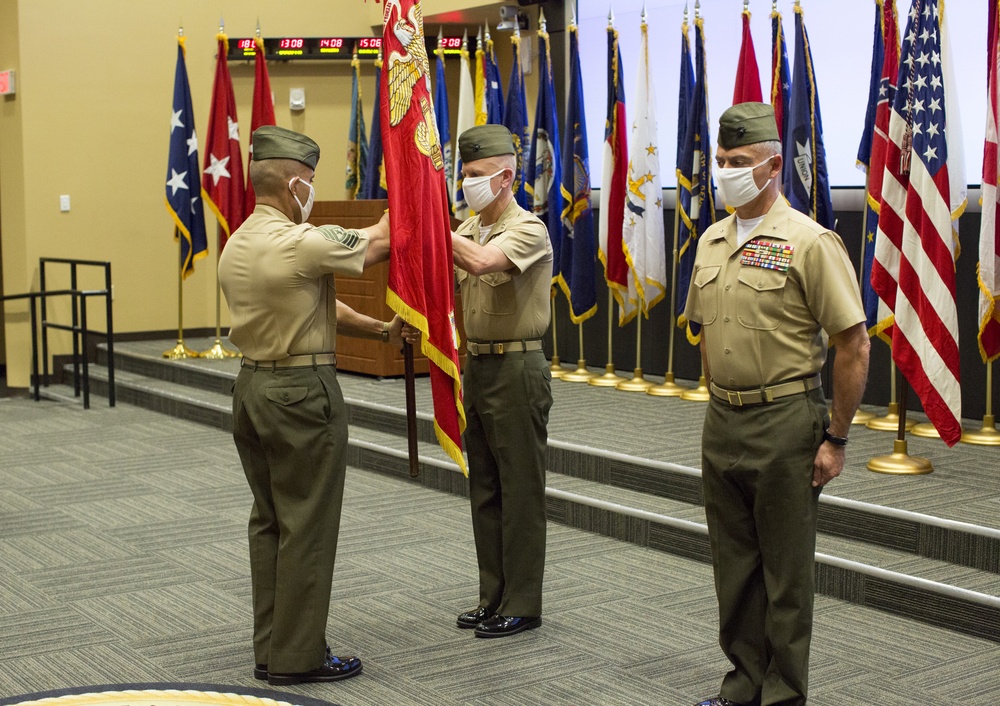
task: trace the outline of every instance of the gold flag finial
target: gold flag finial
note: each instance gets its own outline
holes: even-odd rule
[[[613,7],[609,5],[608,22],[608,27],[613,29],[614,23]]]
[[[749,2],[749,0],[744,0],[743,5],[743,10],[744,12],[748,12]]]
[[[701,19],[700,18],[700,0],[696,0],[695,5],[695,10],[694,14],[695,16],[695,20]]]
[[[259,21],[259,17],[256,24],[255,34],[255,38],[260,39],[261,37],[261,30]]]
[[[484,22],[484,39],[488,46],[491,41],[491,38],[489,30],[488,23]]]
[[[547,31],[546,27],[547,25],[544,13],[544,9],[540,7],[539,10],[539,32],[544,33]]]
[[[221,16],[220,18],[219,27],[219,34],[220,34],[224,33],[225,29],[224,28],[224,20]]]

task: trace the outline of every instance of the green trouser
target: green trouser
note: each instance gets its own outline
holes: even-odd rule
[[[467,422],[464,439],[468,455],[471,510],[480,577],[480,606],[507,616],[534,617],[541,615],[546,533],[545,478],[548,415],[552,404],[549,364],[540,350],[496,355],[467,356],[464,378],[464,397]]]
[[[736,703],[752,705],[797,705],[806,704],[809,654],[812,627],[817,506],[820,490],[811,486],[814,458],[827,423],[827,410],[821,389],[787,397],[768,404],[735,408],[713,397],[707,410],[703,434],[703,484],[719,610],[721,648],[734,667],[724,678],[720,694]]]
[[[254,648],[256,661],[276,673],[299,673],[321,667],[326,645],[325,634],[340,521],[346,466],[347,426],[346,409],[333,365],[314,367],[266,369],[241,368],[234,387],[233,408],[234,438],[254,500],[248,526],[254,619]]]

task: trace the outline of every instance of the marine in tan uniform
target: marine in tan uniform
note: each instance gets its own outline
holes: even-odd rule
[[[254,500],[248,528],[253,597],[255,676],[272,684],[330,681],[355,675],[363,669],[358,657],[335,657],[326,646],[325,636],[346,469],[347,419],[336,373],[335,342],[339,309],[348,319],[349,333],[398,339],[401,322],[394,320],[391,332],[388,325],[363,316],[336,301],[334,274],[357,275],[367,266],[388,256],[388,219],[360,231],[331,226],[313,227],[306,222],[315,196],[312,184],[320,149],[309,137],[271,125],[254,132],[250,177],[257,195],[256,209],[229,240],[219,260],[219,279],[231,312],[230,339],[244,355],[234,388],[233,407],[234,438]]]
[[[477,637],[502,637],[540,626],[546,528],[544,488],[548,414],[552,403],[549,368],[540,341],[550,322],[549,297],[553,253],[545,224],[514,201],[512,190],[516,161],[511,134],[502,126],[488,125],[471,128],[459,136],[466,200],[478,214],[464,222],[453,236],[453,252],[461,289],[468,352],[464,376],[464,397],[467,422],[465,442],[469,460],[470,500],[480,579],[480,601],[477,609],[458,615],[458,627],[474,629]]]
[[[837,235],[789,207],[780,194],[781,154],[773,110],[762,103],[743,103],[729,109],[720,117],[716,185],[735,214],[714,225],[700,237],[685,315],[702,326],[701,352],[712,395],[704,422],[702,475],[720,620],[720,644],[733,669],[723,679],[719,697],[700,702],[702,706],[805,704],[813,611],[817,501],[823,486],[843,470],[848,432],[866,383],[869,345],[857,283],[843,243]],[[832,412],[828,412],[819,377],[830,343],[834,348]]]

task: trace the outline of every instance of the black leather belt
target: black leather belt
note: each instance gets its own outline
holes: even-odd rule
[[[273,370],[283,368],[317,367],[323,365],[331,365],[336,366],[337,361],[335,352],[314,354],[292,355],[282,359],[266,361],[258,361],[244,357],[241,360],[241,367],[249,367],[255,370]]]
[[[729,390],[721,387],[712,382],[710,386],[711,392],[717,398],[735,407],[768,403],[781,398],[810,391],[818,388],[823,384],[819,373],[812,376],[774,385],[747,390]]]
[[[466,349],[469,354],[473,356],[488,355],[503,355],[508,353],[533,351],[542,349],[542,342],[538,339],[532,340],[496,341],[483,342],[466,341]]]

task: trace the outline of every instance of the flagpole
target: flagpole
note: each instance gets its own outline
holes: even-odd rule
[[[583,321],[578,324],[579,338],[579,357],[576,370],[564,373],[561,379],[568,382],[588,382],[595,377],[595,374],[589,371],[586,366],[586,361],[584,357]]]
[[[908,385],[904,377],[900,386],[900,413],[896,439],[893,446],[893,454],[876,457],[869,460],[867,467],[870,471],[887,474],[904,475],[914,475],[927,474],[933,472],[933,466],[928,459],[921,457],[909,456],[907,452],[906,429],[906,401]],[[892,376],[895,378],[895,369]]]
[[[865,200],[866,204],[862,211],[862,235],[861,242],[859,272],[858,276],[859,280],[859,288],[861,292],[865,292],[863,279],[867,245],[867,219],[865,217],[867,210],[870,206],[867,201],[869,190],[870,175],[866,170]],[[865,424],[875,418],[875,414],[859,409],[855,413],[850,424],[855,425]]]
[[[673,254],[671,276],[670,316],[668,347],[668,364],[663,384],[650,386],[645,392],[653,396],[680,397],[686,389],[688,389],[674,383],[673,358],[675,343],[676,317],[677,273],[679,257],[679,229],[680,191],[681,187],[679,183],[675,193]]]
[[[881,431],[893,431],[897,429],[899,422],[899,405],[897,401],[896,368],[894,360],[891,360],[890,367],[890,401],[888,404],[887,414],[885,416],[873,419],[868,421],[865,426],[870,429]],[[917,424],[911,420],[908,420],[906,430],[909,431]]]
[[[608,295],[608,349],[607,362],[605,367],[606,373],[600,376],[595,376],[588,380],[588,384],[600,387],[614,387],[627,379],[616,374],[615,370],[615,366],[612,360],[612,341],[613,319],[613,294],[609,286]]]
[[[552,332],[553,354],[551,360],[550,371],[553,379],[562,379],[564,375],[568,372],[562,368],[558,354],[556,324],[556,315],[555,292],[551,291],[550,295],[551,307],[551,326]]]
[[[992,410],[992,360],[986,364],[986,408],[982,428],[978,430],[964,430],[961,438],[961,442],[977,445],[988,445],[993,446],[1000,445],[1000,433],[996,428],[994,416]]]
[[[636,320],[637,324],[636,337],[636,365],[634,371],[634,377],[629,380],[625,380],[619,383],[615,388],[619,390],[633,392],[644,392],[647,388],[651,387],[654,383],[644,379],[641,364],[641,324],[643,316],[641,309],[637,311]]]
[[[200,353],[199,357],[208,359],[217,360],[239,357],[240,354],[224,347],[221,342],[221,283],[218,278],[218,266],[221,255],[221,248],[217,248],[217,255],[216,280],[216,331],[214,345],[208,350]],[[221,225],[217,226],[218,232],[218,242],[221,242]]]
[[[183,264],[179,269],[178,284],[178,338],[176,346],[172,349],[164,352],[162,357],[174,360],[199,357],[198,353],[186,347],[183,340]],[[175,236],[179,243],[179,249],[183,247],[183,239],[179,236],[175,228]]]

